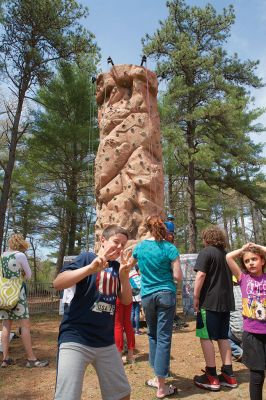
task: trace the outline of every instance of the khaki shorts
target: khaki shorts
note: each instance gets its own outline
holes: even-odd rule
[[[118,400],[130,394],[131,390],[125,373],[121,357],[115,345],[105,347],[95,348],[72,342],[61,344],[58,353],[57,376],[56,385],[55,400],[77,400],[81,398],[84,374],[89,363],[94,367],[98,377],[103,400]]]

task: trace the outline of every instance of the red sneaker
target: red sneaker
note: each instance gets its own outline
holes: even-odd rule
[[[221,374],[218,376],[220,383],[220,385],[223,386],[232,388],[236,388],[238,386],[236,378],[234,375],[230,376],[226,374],[222,371],[221,370]]]
[[[199,376],[197,374],[194,378],[194,384],[199,387],[205,389],[212,391],[219,391],[220,389],[220,382],[217,375],[215,376],[210,375],[206,372],[208,371],[202,371],[205,372],[204,374]]]

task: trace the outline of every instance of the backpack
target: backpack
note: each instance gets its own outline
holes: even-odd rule
[[[137,273],[135,269],[134,269],[130,272],[129,281],[130,285],[132,289],[132,294],[133,296],[137,296],[140,292],[141,286],[141,278],[139,274]]]

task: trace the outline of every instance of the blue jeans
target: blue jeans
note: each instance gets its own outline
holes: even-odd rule
[[[170,355],[173,324],[176,308],[176,294],[171,291],[158,291],[142,298],[142,304],[148,329],[149,347],[149,361],[152,368],[154,369],[156,376],[164,378],[168,376],[170,364]]]
[[[228,338],[231,347],[232,355],[233,357],[238,358],[242,356],[243,355],[243,351],[242,346],[241,348],[242,343],[240,340],[235,337],[231,331],[231,330],[229,327]]]
[[[134,302],[133,300],[131,315],[131,319],[132,325],[136,332],[139,332],[140,322],[140,303],[138,302]]]

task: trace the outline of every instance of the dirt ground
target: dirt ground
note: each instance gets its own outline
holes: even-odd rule
[[[42,359],[48,359],[50,363],[49,367],[41,369],[28,369],[24,367],[25,357],[20,337],[11,341],[11,355],[16,361],[15,365],[5,369],[0,369],[0,400],[52,400],[54,392],[56,364],[57,338],[58,328],[60,316],[41,316],[32,318],[32,329],[33,347],[37,356]],[[200,373],[204,366],[203,358],[198,340],[195,336],[195,321],[189,321],[189,327],[174,331],[173,338],[171,364],[171,377],[167,380],[178,387],[178,393],[171,397],[171,399],[216,400],[226,400],[249,399],[248,390],[248,371],[242,363],[234,363],[234,368],[239,384],[237,389],[231,389],[222,388],[220,392],[210,392],[199,389],[192,382],[193,376]],[[143,400],[156,399],[156,393],[154,389],[145,386],[145,381],[153,375],[148,363],[148,341],[145,328],[143,328],[144,334],[136,337],[136,360],[134,364],[125,366],[126,372],[132,388],[131,400]],[[88,367],[84,382],[82,400],[89,399],[100,400],[101,396],[96,375],[92,367]],[[220,360],[217,353],[217,366],[220,367]]]

